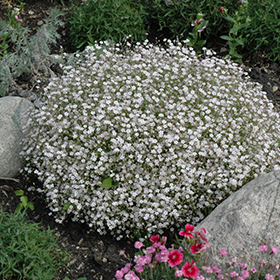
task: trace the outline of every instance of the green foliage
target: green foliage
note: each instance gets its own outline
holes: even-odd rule
[[[209,21],[204,36],[208,38],[213,35],[217,36],[230,29],[227,21],[223,19],[221,12],[219,8],[223,6],[227,7],[229,15],[232,15],[239,7],[241,5],[240,1],[235,1],[227,0],[223,1],[219,0],[214,1],[212,0],[154,0],[152,1],[145,1],[152,18],[158,22],[161,31],[164,27],[173,34],[172,38],[178,37],[183,39],[187,38],[192,29],[191,23],[196,19],[198,13],[204,14],[204,19]]]
[[[206,41],[207,40],[200,40],[201,36],[201,32],[205,29],[208,23],[209,22],[203,19],[203,14],[199,13],[197,16],[196,21],[191,24],[194,26],[192,32],[189,33],[189,35],[193,38],[190,38],[188,44],[196,50],[196,52],[201,52],[202,47],[205,45]]]
[[[22,210],[23,208],[27,208],[27,207],[31,209],[32,210],[34,210],[34,206],[32,202],[29,202],[27,196],[24,196],[24,191],[23,190],[19,190],[15,191],[15,193],[17,196],[20,196],[21,203],[19,203],[15,211],[15,215],[16,214]]]
[[[138,1],[130,0],[89,0],[80,6],[73,6],[69,9],[71,14],[69,20],[71,24],[70,33],[74,46],[78,49],[84,49],[87,45],[92,44],[96,41],[112,40],[116,42],[120,42],[126,40],[129,35],[131,42],[143,41],[145,38],[145,32],[146,13],[143,6]]]
[[[38,224],[26,220],[25,214],[26,210],[22,212],[19,211],[17,214],[9,214],[0,209],[0,244],[1,248],[0,259],[0,278],[9,280],[14,279],[39,279],[50,280],[54,279],[59,268],[66,260],[66,254],[60,251],[50,229],[46,231],[41,231]]]
[[[231,16],[227,15],[227,10],[225,10],[225,19],[229,21],[232,25],[232,26],[227,37],[227,35],[219,36],[223,39],[228,41],[230,49],[229,54],[224,58],[231,58],[236,59],[237,62],[241,62],[241,60],[242,56],[238,53],[238,50],[240,50],[245,46],[246,42],[246,38],[243,37],[243,31],[250,26],[250,18],[245,15],[244,13],[236,11],[234,17],[229,17]]]
[[[57,9],[50,10],[49,18],[45,20],[45,24],[39,29],[36,34],[32,36],[28,36],[29,32],[28,28],[20,27],[15,28],[7,22],[0,20],[0,37],[5,38],[5,45],[2,41],[2,58],[0,55],[0,96],[5,96],[9,89],[9,87],[13,85],[15,79],[25,72],[32,72],[36,74],[40,71],[48,75],[52,73],[50,67],[56,60],[53,56],[50,55],[50,45],[55,43],[60,36],[57,32],[57,28],[64,24],[59,18],[63,13]]]
[[[280,3],[278,0],[248,0],[247,14],[251,21],[249,27],[244,31],[244,35],[247,39],[246,49],[250,51],[254,51],[259,49],[264,50],[267,55],[271,57],[274,61],[278,60],[280,55]]]

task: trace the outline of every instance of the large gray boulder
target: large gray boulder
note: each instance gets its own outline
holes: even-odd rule
[[[250,264],[251,257],[261,259],[268,256],[269,250],[262,257],[259,247],[267,241],[268,250],[273,246],[279,249],[280,239],[280,169],[261,176],[248,183],[239,190],[234,193],[223,202],[207,217],[196,227],[196,230],[200,230],[202,226],[206,229],[206,233],[210,246],[205,252],[203,259],[207,256],[207,265],[220,265],[224,262],[218,252],[223,249],[227,251],[229,255],[223,257],[237,257],[238,262],[243,262]],[[279,255],[273,255],[271,260],[277,259],[279,264]]]
[[[29,109],[34,107],[31,102],[24,98],[8,96],[6,97],[0,98],[0,177],[9,177],[13,178],[17,175],[21,167],[21,163],[20,159],[19,154],[21,150],[21,143],[23,136],[24,138],[23,126],[25,126],[27,121],[28,115],[27,113]]]

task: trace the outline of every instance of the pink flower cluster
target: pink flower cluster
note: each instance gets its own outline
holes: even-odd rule
[[[263,269],[265,264],[269,263],[268,262],[267,260],[262,260],[262,262],[258,265],[258,269],[247,264],[243,262],[241,262],[237,263],[237,258],[233,258],[228,262],[229,266],[233,268],[235,264],[238,264],[239,269],[237,269],[241,271],[239,273],[235,270],[231,272],[228,274],[223,274],[221,269],[219,268],[215,265],[207,267],[203,266],[202,268],[205,273],[210,274],[214,273],[217,277],[220,280],[230,280],[228,279],[244,280],[250,277],[251,274],[255,274]],[[265,274],[265,279],[268,280],[275,280],[274,276],[268,273]],[[263,245],[259,247],[260,251],[264,252],[268,251],[268,247],[265,245]],[[270,254],[277,254],[279,250],[275,247],[271,247],[271,251]],[[274,275],[280,277],[280,265],[276,265],[275,267],[278,272]],[[224,256],[228,254],[227,250],[222,250],[218,253]],[[205,278],[203,277],[199,280],[204,280]],[[230,278],[224,277],[228,275]]]
[[[18,21],[22,22],[22,19],[19,18],[19,14],[20,12],[19,8],[17,8],[15,7],[12,12],[12,14],[16,15],[15,16],[15,19]]]
[[[130,270],[131,265],[130,263],[120,270],[116,272],[115,276],[117,279],[134,280],[138,280],[142,279],[144,275],[142,273],[149,269],[153,269],[162,264],[169,268],[171,273],[177,277],[185,277],[196,278],[200,273],[199,269],[193,259],[189,260],[185,259],[186,254],[183,253],[188,249],[186,245],[184,249],[181,245],[178,249],[174,249],[174,245],[171,246],[172,248],[167,249],[165,245],[168,237],[162,237],[161,240],[159,235],[155,235],[150,238],[152,245],[141,250],[142,255],[136,255],[134,259],[135,264],[134,269],[135,271]],[[185,231],[180,231],[179,235],[184,237],[186,242],[192,244],[190,248],[191,254],[201,254],[210,246],[206,237],[206,231],[203,227],[200,232],[196,232],[193,225],[187,224],[185,227]],[[143,247],[143,243],[138,241],[133,245],[139,250]],[[183,264],[180,268],[177,266]]]
[[[196,26],[194,25],[199,26],[205,19],[204,18],[200,18],[198,22],[196,19],[194,23],[191,23],[191,26]],[[200,33],[201,32],[206,28],[206,24],[205,26],[198,30],[196,31]]]

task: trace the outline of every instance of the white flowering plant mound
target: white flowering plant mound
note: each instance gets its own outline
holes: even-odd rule
[[[85,58],[78,61],[75,67],[65,66],[63,76],[52,80],[45,90],[45,105],[32,114],[28,136],[25,140],[22,156],[26,163],[23,173],[35,173],[43,183],[43,188],[36,190],[45,194],[51,212],[59,223],[67,218],[86,223],[101,234],[109,232],[118,239],[132,235],[135,229],[150,234],[168,229],[174,229],[187,222],[197,224],[205,215],[233,192],[262,173],[279,168],[280,149],[278,140],[280,133],[279,115],[274,110],[260,86],[251,82],[247,73],[236,64],[216,58],[210,51],[204,50],[208,55],[200,58],[185,44],[167,42],[168,48],[151,45],[146,41],[125,52],[120,51],[120,46],[102,42],[85,50]]]

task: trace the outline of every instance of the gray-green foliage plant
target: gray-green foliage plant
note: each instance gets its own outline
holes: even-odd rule
[[[0,278],[8,280],[30,279],[47,280],[51,280],[55,278],[60,267],[68,260],[65,252],[60,251],[55,238],[54,238],[50,229],[46,230],[41,230],[37,224],[26,219],[26,209],[23,211],[19,211],[15,214],[11,214],[4,212],[2,208],[0,208],[0,246],[1,250],[0,255]]]
[[[131,42],[143,41],[146,36],[146,12],[143,5],[139,1],[129,0],[88,0],[79,6],[73,5],[70,9],[70,16],[69,20],[71,24],[70,31],[70,36],[75,47],[80,50],[85,48],[87,45],[92,44],[96,41],[112,40],[117,43],[126,40],[128,37]]]
[[[49,17],[45,20],[45,24],[39,29],[35,35],[29,36],[29,29],[21,26],[16,28],[14,27],[4,20],[0,20],[0,37],[2,37],[6,34],[9,34],[10,41],[9,46],[10,51],[4,54],[0,59],[0,96],[5,96],[9,89],[9,87],[15,85],[15,79],[25,72],[29,73],[38,74],[39,71],[47,75],[53,74],[49,66],[57,60],[52,56],[50,54],[50,46],[56,43],[60,36],[57,32],[58,27],[64,24],[58,17],[64,13],[56,8],[50,11]]]

